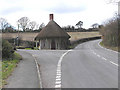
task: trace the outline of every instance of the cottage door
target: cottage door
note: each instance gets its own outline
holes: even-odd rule
[[[51,45],[51,49],[54,50],[56,49],[55,40],[52,40]]]

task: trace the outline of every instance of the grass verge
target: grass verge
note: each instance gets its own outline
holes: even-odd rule
[[[2,61],[0,59],[0,89],[2,89]]]
[[[120,52],[118,48],[120,48],[120,47],[115,47],[105,46],[101,40],[100,45],[108,49],[114,50],[115,51]]]
[[[36,47],[32,48],[24,48],[27,50],[40,50]]]
[[[19,62],[19,60],[23,59],[22,58],[18,53],[14,53],[14,55],[13,60],[6,59],[8,60],[3,59],[2,64],[2,87],[7,84],[6,80],[8,77],[9,76],[10,76],[12,72]]]

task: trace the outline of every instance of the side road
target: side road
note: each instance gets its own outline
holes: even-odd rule
[[[18,49],[17,54],[18,52],[21,56],[22,54],[23,60],[22,59],[16,68],[13,72],[11,76],[7,79],[8,85],[5,85],[5,88],[39,88],[39,84],[37,71],[34,59],[30,54],[22,51],[19,51]]]

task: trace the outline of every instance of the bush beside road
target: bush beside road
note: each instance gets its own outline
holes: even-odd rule
[[[21,61],[22,57],[23,56],[21,56],[17,53],[15,51],[13,46],[6,40],[2,40],[2,61],[0,61],[1,64],[0,65],[2,69],[0,71],[0,79],[2,83],[1,83],[0,87],[2,87],[6,84],[8,83],[5,81],[8,77],[9,76],[10,76],[12,72],[17,65],[20,59]]]

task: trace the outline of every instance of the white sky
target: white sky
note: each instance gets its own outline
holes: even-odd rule
[[[118,10],[118,6],[114,4],[107,4],[106,1],[108,0],[0,0],[0,17],[7,19],[8,22],[12,25],[16,27],[17,23],[16,23],[18,19],[25,16],[29,18],[32,21],[36,21],[38,24],[45,23],[45,26],[49,21],[49,14],[53,13],[54,15],[54,19],[61,27],[64,26],[71,25],[75,26],[75,24],[79,21],[83,21],[83,26],[84,28],[88,28],[91,27],[92,24],[96,23],[101,24],[106,20],[114,16],[114,15]]]

